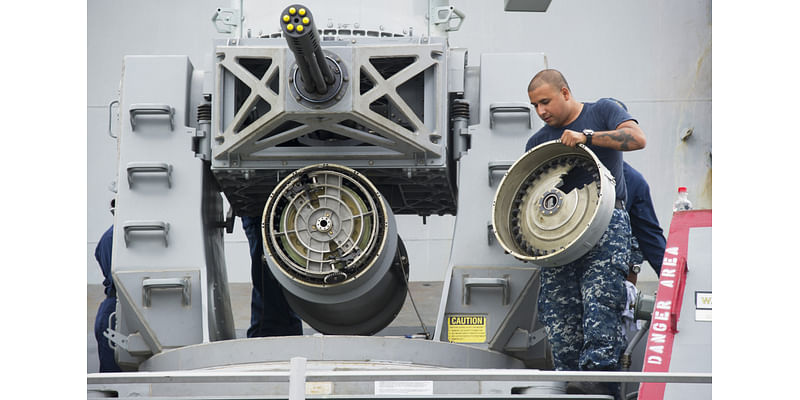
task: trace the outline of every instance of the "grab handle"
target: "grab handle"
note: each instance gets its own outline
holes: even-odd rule
[[[470,290],[477,287],[488,288],[498,287],[502,289],[502,304],[506,306],[509,302],[509,279],[505,278],[475,278],[465,277],[463,281],[463,297],[462,301],[467,306],[470,302]]]
[[[189,306],[191,302],[190,281],[188,277],[182,278],[152,278],[144,279],[142,283],[143,293],[143,303],[144,307],[150,307],[151,301],[151,291],[157,289],[182,289],[182,306]]]
[[[123,225],[125,246],[128,247],[132,237],[131,235],[135,232],[150,231],[161,231],[163,235],[163,242],[165,247],[168,247],[168,243],[167,239],[169,228],[169,223],[162,221],[126,221]]]
[[[528,114],[528,127],[532,129],[531,112],[531,106],[526,103],[492,103],[489,108],[490,118],[490,128],[494,128],[495,114],[502,113],[523,113],[523,112]]]
[[[141,162],[129,162],[126,168],[129,188],[133,188],[134,176],[140,173],[163,174],[166,179],[168,187],[171,188],[172,180],[172,165],[165,163]]]
[[[171,132],[174,128],[174,123],[173,118],[175,109],[168,105],[163,104],[140,103],[131,105],[130,110],[130,117],[131,129],[135,131],[135,122],[137,115],[165,115],[169,116],[170,130]]]

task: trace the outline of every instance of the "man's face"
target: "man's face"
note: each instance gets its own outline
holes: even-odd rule
[[[561,127],[565,126],[570,114],[568,105],[569,91],[565,88],[559,90],[549,84],[544,83],[532,91],[528,92],[531,104],[533,105],[539,117],[548,125],[554,127]]]

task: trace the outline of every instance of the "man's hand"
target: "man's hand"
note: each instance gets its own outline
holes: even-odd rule
[[[586,142],[586,136],[581,132],[574,131],[567,129],[564,130],[560,139],[561,143],[566,145],[570,147],[576,147],[577,144],[582,144]]]

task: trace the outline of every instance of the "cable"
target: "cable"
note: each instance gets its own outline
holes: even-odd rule
[[[403,274],[405,283],[406,284],[407,292],[412,304],[412,306],[417,316],[424,333],[427,340],[431,340],[431,336],[426,327],[417,308],[411,292],[410,290],[409,279],[408,275],[406,275],[405,268],[403,268],[404,260],[407,264],[407,257],[400,255],[400,269]]]

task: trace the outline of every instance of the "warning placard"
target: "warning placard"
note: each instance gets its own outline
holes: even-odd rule
[[[712,292],[708,291],[695,291],[695,304],[696,308],[695,313],[695,321],[712,321]]]
[[[447,320],[448,330],[448,341],[456,343],[484,343],[486,340],[486,327],[487,319],[485,315],[450,315]]]

